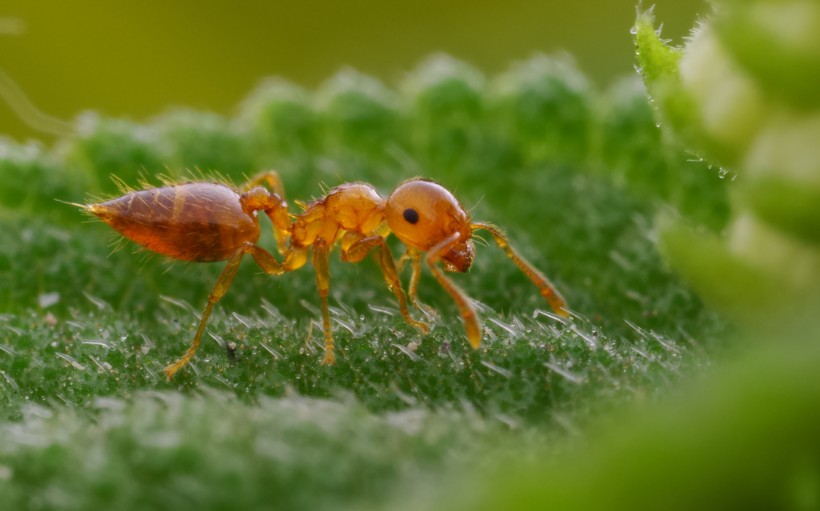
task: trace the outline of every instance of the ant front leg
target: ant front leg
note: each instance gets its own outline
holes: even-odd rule
[[[536,286],[541,294],[555,312],[557,314],[563,317],[570,317],[565,300],[546,277],[538,270],[516,252],[510,245],[507,238],[500,229],[490,224],[484,223],[476,223],[471,225],[473,231],[480,230],[484,230],[490,233],[498,246],[504,250],[506,254]]]
[[[329,312],[328,298],[330,286],[329,267],[328,258],[329,248],[325,240],[321,238],[317,238],[313,245],[312,254],[312,263],[315,268],[318,288],[321,302],[321,307],[323,326],[325,350],[324,358],[322,363],[326,365],[331,365],[335,363],[335,351],[334,342],[332,337],[331,322]]]
[[[460,315],[463,321],[467,337],[473,348],[477,349],[480,345],[481,339],[481,329],[475,309],[464,292],[446,276],[438,264],[442,256],[458,243],[462,233],[456,232],[451,235],[429,249],[425,259],[432,273],[442,287],[448,292],[455,302],[459,310]]]
[[[429,333],[429,325],[413,318],[408,309],[405,295],[398,274],[393,256],[383,237],[377,235],[366,237],[349,232],[343,241],[342,252],[342,260],[353,263],[361,261],[374,247],[379,246],[378,261],[389,290],[393,292],[399,304],[400,311],[405,322],[418,329],[424,334]],[[348,246],[351,239],[356,239]]]

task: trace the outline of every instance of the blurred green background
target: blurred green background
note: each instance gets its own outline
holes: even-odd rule
[[[774,287],[759,285],[756,254],[777,253],[794,234],[810,233],[794,253],[816,261],[816,217],[799,210],[802,182],[766,181],[788,185],[764,206],[787,236],[766,238],[738,256],[722,248],[736,215],[757,211],[737,200],[751,172],[732,174],[694,156],[660,131],[633,66],[632,27],[637,0],[560,5],[517,2],[390,5],[364,3],[276,5],[99,2],[76,4],[6,2],[0,6],[0,67],[43,112],[68,121],[84,110],[100,113],[54,147],[0,142],[0,400],[0,509],[423,509],[820,509],[820,353],[812,301],[809,327],[766,309]],[[407,327],[387,309],[366,306],[391,301],[376,270],[358,265],[333,273],[333,301],[341,359],[334,368],[317,365],[315,283],[309,270],[270,280],[248,261],[212,320],[198,359],[175,382],[164,382],[160,369],[186,346],[199,308],[221,265],[179,265],[108,247],[107,229],[54,199],[78,202],[87,194],[115,193],[110,173],[132,184],[151,171],[197,169],[241,172],[274,165],[283,173],[290,197],[310,197],[319,183],[358,179],[383,187],[415,172],[442,179],[482,216],[508,228],[517,246],[553,278],[580,316],[567,325],[536,314],[532,287],[499,250],[482,250],[474,271],[458,281],[480,301],[488,342],[478,352],[468,349],[451,300],[428,278],[420,288],[443,313],[440,325],[415,353],[406,349]],[[679,82],[678,52],[658,42],[650,15],[637,30],[649,91],[698,142],[705,140],[697,103]],[[813,161],[814,97],[811,106],[774,130],[771,172],[793,169],[793,162]],[[701,74],[699,101],[737,97],[737,77],[712,43],[693,60]],[[665,37],[680,42],[707,2],[666,0],[655,9]],[[279,83],[251,96],[240,115],[213,116],[200,110],[230,114],[262,78],[273,74],[313,89],[337,76],[332,94],[294,95]],[[0,100],[0,136],[51,138],[28,127]],[[448,81],[423,84],[431,69],[417,63],[437,51],[463,60],[443,61]],[[725,303],[748,309],[773,331],[741,319],[738,330],[716,311]],[[792,66],[775,85],[810,84],[815,66]],[[673,270],[683,267],[707,291],[703,302]],[[559,59],[516,60],[563,50],[577,61],[581,71]],[[491,87],[472,87],[472,64],[489,75]],[[733,29],[747,3],[725,0]],[[744,43],[760,41],[758,27],[747,20]],[[337,70],[346,66],[368,74],[338,79]],[[399,95],[403,109],[395,108],[378,93]],[[755,61],[789,63],[795,54],[774,52],[782,58]],[[730,134],[748,125],[725,118]],[[154,118],[176,104],[191,107]],[[384,79],[389,87],[372,86],[371,75]]]
[[[67,121],[85,109],[140,120],[165,110],[169,105],[182,105],[228,113],[264,76],[281,76],[312,88],[341,68],[350,66],[393,83],[432,52],[447,52],[491,74],[506,68],[512,60],[525,58],[536,52],[568,51],[591,78],[605,85],[615,77],[633,72],[633,49],[629,29],[635,18],[635,0],[588,0],[581,2],[458,0],[446,3],[429,0],[409,2],[381,2],[370,0],[332,2],[311,0],[263,2],[174,1],[149,0],[138,2],[96,0],[73,2],[3,0],[0,9],[0,66],[40,110]],[[699,13],[707,12],[705,0],[660,0],[655,7],[659,19],[668,21],[663,36],[677,39],[686,34]],[[47,138],[24,124],[5,101],[0,101],[0,133],[17,138]]]

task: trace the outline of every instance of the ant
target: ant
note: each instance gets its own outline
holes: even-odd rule
[[[298,269],[310,260],[315,270],[320,299],[324,338],[324,364],[334,364],[335,356],[328,302],[330,284],[328,258],[332,248],[339,244],[343,261],[354,263],[361,261],[374,249],[386,283],[397,299],[403,320],[426,335],[430,326],[413,318],[408,309],[408,302],[427,313],[416,297],[423,258],[435,278],[456,303],[465,327],[467,337],[473,348],[480,347],[481,330],[475,309],[463,291],[441,271],[467,272],[474,259],[473,232],[485,230],[533,283],[557,314],[568,317],[567,304],[547,278],[513,250],[502,230],[488,223],[472,222],[461,203],[446,189],[430,179],[416,178],[403,182],[385,199],[370,184],[346,183],[332,189],[325,196],[303,205],[300,214],[289,214],[282,182],[275,171],[263,171],[238,190],[223,183],[197,181],[132,191],[106,202],[78,206],[102,220],[127,238],[152,251],[178,260],[201,262],[228,261],[210,294],[191,345],[180,358],[164,369],[169,380],[194,357],[201,340],[206,324],[214,306],[227,293],[244,255],[249,254],[266,274],[278,275]],[[394,257],[385,241],[391,232],[408,247],[400,262],[410,261],[412,269],[407,294],[403,291]],[[261,234],[257,214],[261,211],[271,220],[280,260],[256,244]]]

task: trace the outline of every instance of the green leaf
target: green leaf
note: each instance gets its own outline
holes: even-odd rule
[[[820,190],[772,177],[758,179],[746,180],[737,194],[742,205],[748,207],[760,218],[780,230],[798,237],[807,242],[814,244],[820,244]]]
[[[820,104],[820,5],[815,0],[769,1],[748,2],[728,1],[713,22],[720,39],[732,56],[763,90],[777,100],[795,109],[817,109]]]

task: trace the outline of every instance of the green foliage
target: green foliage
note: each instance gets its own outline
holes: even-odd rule
[[[659,379],[674,378],[682,370],[702,360],[693,353],[682,358],[693,347],[635,327],[635,337],[629,341],[608,337],[586,322],[567,326],[550,318],[496,317],[487,326],[485,346],[474,352],[462,339],[458,325],[438,327],[415,351],[405,345],[420,341],[394,316],[362,317],[343,307],[334,308],[338,328],[339,362],[331,368],[316,363],[322,352],[321,335],[306,337],[305,324],[285,317],[273,306],[266,303],[262,311],[248,315],[220,313],[211,324],[212,335],[191,366],[171,383],[164,382],[162,367],[177,357],[190,338],[195,321],[188,306],[178,301],[159,307],[151,321],[139,320],[103,305],[97,312],[73,313],[59,322],[54,316],[35,314],[5,319],[3,375],[8,391],[0,399],[7,418],[18,418],[28,402],[60,402],[83,406],[102,396],[126,398],[138,389],[207,387],[230,389],[239,399],[254,402],[264,396],[281,396],[295,391],[301,395],[327,398],[346,394],[375,412],[431,407],[443,409],[466,406],[486,416],[517,422],[549,422],[555,413],[571,413],[579,422],[592,408],[593,395],[606,396],[612,406],[629,400],[631,392],[653,393]]]
[[[186,171],[200,171],[206,174],[215,172],[238,182],[243,182],[253,165],[248,141],[225,119],[217,115],[189,110],[176,110],[165,114],[155,121],[158,142],[164,154],[163,160],[170,170],[183,178]]]
[[[664,201],[675,205],[677,210],[692,221],[718,231],[724,227],[728,217],[729,205],[726,199],[726,185],[719,180],[727,178],[693,153],[682,153],[680,149],[665,140],[664,133],[655,126],[653,111],[643,86],[638,79],[629,78],[621,80],[612,85],[602,99],[600,132],[596,135],[601,159],[600,167],[614,178],[616,182],[628,188],[643,199]]]
[[[591,428],[587,445],[554,457],[548,449],[534,454],[535,462],[499,462],[497,466],[470,472],[466,477],[438,483],[435,490],[407,502],[406,495],[396,501],[400,509],[494,510],[503,508],[520,510],[561,509],[574,510],[691,509],[701,507],[712,509],[770,509],[811,510],[820,507],[820,446],[816,434],[820,426],[820,381],[817,377],[820,349],[816,337],[796,329],[779,332],[778,345],[759,338],[770,345],[721,365],[721,370],[686,385],[685,391],[662,405],[608,421],[605,427]],[[816,332],[817,324],[812,322],[808,332]],[[493,484],[475,484],[475,480],[489,481]]]
[[[77,120],[77,137],[65,141],[57,151],[64,154],[65,166],[88,175],[92,184],[88,192],[101,192],[111,195],[121,191],[112,180],[112,176],[116,176],[124,183],[138,183],[145,175],[165,171],[160,150],[153,132],[145,127],[126,120],[104,118],[89,112]]]
[[[83,410],[28,405],[22,422],[0,424],[0,460],[0,500],[6,509],[142,509],[173,510],[195,506],[199,509],[338,509],[339,502],[384,496],[391,480],[417,478],[426,467],[460,466],[446,454],[453,448],[469,453],[504,430],[500,424],[453,411],[436,412],[427,410],[374,414],[351,400],[322,400],[293,396],[277,399],[264,398],[252,405],[238,402],[229,394],[206,388],[196,395],[167,391],[140,392],[125,401],[99,397]]]
[[[769,224],[806,241],[816,244],[820,243],[820,190],[800,186],[771,177],[751,181],[742,184],[743,190],[738,200],[748,201],[745,206],[754,211],[758,216]]]
[[[704,120],[691,90],[686,88],[681,76],[681,61],[684,53],[681,48],[670,46],[667,41],[661,38],[660,30],[655,28],[654,18],[651,11],[639,15],[633,28],[638,66],[649,94],[656,106],[656,111],[666,127],[674,133],[683,145],[697,151],[713,161],[720,161],[727,165],[735,162],[736,156],[720,144],[704,135]]]
[[[672,223],[666,226],[661,235],[660,246],[666,258],[678,271],[696,281],[703,283],[699,289],[705,300],[746,322],[768,321],[771,316],[780,316],[793,305],[787,300],[788,294],[781,282],[761,274],[747,261],[728,252],[725,248],[725,241],[714,235],[697,234],[687,227]]]
[[[537,56],[493,78],[447,56],[427,60],[395,90],[367,76],[345,70],[312,94],[280,80],[265,83],[243,102],[236,119],[190,110],[174,110],[144,125],[92,116],[79,120],[77,134],[50,151],[9,146],[0,156],[3,179],[26,179],[3,198],[0,231],[0,509],[176,508],[191,502],[208,509],[281,507],[286,509],[379,506],[398,489],[479,463],[488,452],[510,459],[529,453],[514,437],[542,444],[577,430],[608,410],[656,398],[695,368],[710,363],[725,342],[727,326],[666,268],[656,247],[653,220],[660,204],[670,204],[686,217],[720,230],[726,223],[726,181],[660,137],[640,88],[630,81],[599,93],[568,60]],[[427,274],[421,279],[420,298],[440,311],[434,331],[424,338],[402,322],[374,263],[332,264],[331,301],[339,353],[337,366],[321,367],[314,274],[308,269],[271,279],[246,260],[230,292],[218,306],[196,360],[168,384],[160,371],[189,344],[202,305],[222,266],[174,264],[130,249],[112,251],[109,228],[52,199],[74,202],[118,193],[112,174],[130,187],[159,183],[158,173],[182,180],[192,172],[218,172],[234,180],[272,166],[281,172],[290,201],[321,195],[321,186],[364,179],[386,192],[407,177],[426,174],[451,188],[476,218],[504,226],[516,247],[555,282],[578,315],[569,323],[538,312],[547,308],[524,275],[494,246],[480,247],[471,273],[452,276],[476,301],[486,331],[481,350],[470,350],[451,300]],[[262,245],[273,246],[268,232]]]
[[[587,80],[568,59],[558,59],[537,56],[515,65],[496,80],[493,101],[500,118],[499,127],[505,130],[510,142],[519,146],[525,160],[529,163],[551,161],[583,162],[589,153],[589,142],[593,120],[590,102],[593,98]]]
[[[318,149],[318,115],[311,103],[309,95],[306,91],[283,80],[269,80],[264,82],[244,100],[240,110],[240,124],[245,127],[244,135],[256,142],[255,152],[262,161],[270,160],[271,164],[279,160],[296,156],[307,156]]]
[[[398,111],[394,94],[375,78],[363,75],[351,70],[346,70],[339,73],[324,84],[318,93],[317,100],[324,126],[326,150],[332,153],[363,153],[374,158],[384,157],[385,141],[397,139],[398,119]]]
[[[0,201],[7,212],[16,211],[24,212],[29,215],[40,215],[52,221],[59,221],[64,216],[59,213],[55,200],[81,200],[89,185],[89,180],[85,174],[72,170],[64,170],[52,155],[47,153],[41,145],[32,142],[24,145],[18,145],[6,140],[0,140],[0,174],[3,180],[3,185],[0,189]]]
[[[407,115],[411,121],[410,139],[414,147],[413,158],[417,159],[421,168],[434,168],[449,169],[461,166],[468,166],[485,154],[485,144],[491,144],[489,132],[484,124],[487,115],[485,102],[486,84],[483,75],[477,70],[448,56],[437,55],[423,62],[405,81],[402,88],[408,107]]]
[[[667,46],[654,30],[651,14],[640,14],[636,23],[636,41],[646,86],[655,98],[659,116],[679,139],[718,165],[731,167],[741,181],[734,191],[732,214],[725,239],[717,244],[711,235],[699,236],[681,233],[681,226],[672,226],[665,236],[668,255],[686,277],[719,307],[757,325],[814,311],[820,300],[820,252],[817,242],[817,200],[820,183],[820,132],[816,91],[820,89],[820,56],[820,10],[816,2],[802,0],[738,2],[729,0],[697,28],[683,50]],[[653,55],[675,55],[662,60]],[[713,279],[723,274],[723,283]],[[690,103],[678,109],[682,101]]]
[[[786,2],[772,1],[760,1],[750,4],[733,0],[728,3],[731,10],[724,16],[716,17],[715,24],[721,41],[743,69],[770,95],[796,109],[817,109],[820,105],[820,96],[817,92],[820,81],[820,4],[811,0],[799,0]]]

